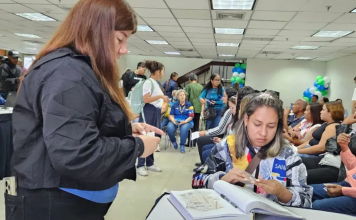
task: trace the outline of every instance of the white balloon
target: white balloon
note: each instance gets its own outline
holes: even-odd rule
[[[325,83],[330,83],[331,80],[330,77],[327,76],[325,77],[324,78]]]
[[[320,98],[319,99],[322,97],[322,93],[320,91],[316,91],[315,94],[316,95]]]
[[[244,79],[246,76],[246,74],[244,73],[240,73],[239,76],[240,78]]]
[[[315,87],[311,87],[309,90],[309,91],[311,94],[315,94],[317,88]]]
[[[237,76],[238,78],[239,74],[238,72],[234,72],[232,76],[236,78]]]
[[[324,85],[325,88],[328,88],[329,86],[328,82],[327,84],[326,82]]]

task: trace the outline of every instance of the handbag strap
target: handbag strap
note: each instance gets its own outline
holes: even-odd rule
[[[259,165],[261,160],[261,157],[260,159],[259,154],[256,154],[252,160],[249,164],[245,171],[251,174],[253,174],[253,173]]]

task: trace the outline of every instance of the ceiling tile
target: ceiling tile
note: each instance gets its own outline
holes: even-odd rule
[[[245,44],[252,44],[265,45],[269,43],[269,41],[261,41],[247,40],[243,40],[242,43]]]
[[[256,11],[253,13],[252,20],[259,20],[276,21],[290,21],[296,13],[297,12],[290,12],[272,11]]]
[[[222,13],[225,14],[244,14],[243,19],[245,21],[249,21],[251,17],[252,13],[252,11],[233,10],[211,10],[211,15],[213,20],[217,20],[218,18],[218,16],[217,15]],[[238,21],[237,19],[236,21]]]
[[[288,23],[286,22],[268,21],[267,21],[250,21],[248,28],[255,29],[281,29]]]
[[[189,42],[170,42],[171,45],[179,47],[190,47],[193,45]]]
[[[275,36],[273,40],[276,41],[300,41],[302,40],[306,38],[303,36]]]
[[[257,5],[255,6],[255,10],[258,11],[265,11],[263,10],[272,11],[297,11],[309,0],[264,0],[262,1],[257,1]]]
[[[270,41],[269,44],[272,45],[282,45],[293,46],[298,44],[300,42],[298,41],[278,41],[272,40],[274,41]]]
[[[214,35],[213,34],[209,34],[193,33],[187,33],[187,36],[190,38],[201,38],[214,39]]]
[[[48,4],[48,1],[46,0],[19,0],[9,1],[5,0],[4,4],[5,3],[7,2],[11,3],[14,3],[14,1],[18,3],[25,4],[23,3],[34,4]],[[3,3],[4,0],[0,0],[0,3]],[[52,0],[48,0],[50,1]],[[57,2],[58,4],[58,1]]]
[[[190,42],[188,38],[184,37],[186,38],[181,38],[169,37],[165,37],[166,40],[170,42]]]
[[[315,31],[303,30],[283,30],[278,33],[279,36],[302,36],[307,37],[312,35],[316,32]]]
[[[185,32],[188,33],[205,33],[209,34],[214,32],[213,31],[212,28],[208,28],[192,27],[182,27]]]
[[[356,13],[349,13],[345,14],[340,17],[333,22],[340,23],[356,23]]]
[[[258,35],[264,36],[268,35],[266,36],[272,36],[277,35],[280,31],[281,30],[277,30],[261,29],[247,29],[245,33],[245,36],[255,35],[259,36]]]
[[[50,2],[54,4],[61,5],[74,5],[78,2],[80,1],[78,0],[60,0],[62,1],[54,0],[48,0],[46,1]],[[20,0],[14,0],[18,2]],[[27,0],[23,0],[21,1],[25,1]]]
[[[207,20],[191,19],[178,19],[178,23],[179,22],[181,26],[190,27],[212,27],[212,23],[211,20]]]
[[[342,15],[342,13],[321,12],[299,12],[292,20],[292,21],[301,22],[331,22]]]
[[[134,7],[141,8],[150,8],[163,9],[167,9],[167,7],[163,0],[148,0],[150,1],[144,0],[125,0],[131,5],[129,6],[136,8]]]
[[[242,39],[216,39],[216,43],[241,43]]]
[[[193,44],[199,42],[214,43],[215,43],[215,40],[213,39],[209,39],[195,38],[190,38],[190,40]]]
[[[149,26],[160,25],[174,26],[178,26],[178,21],[177,23],[176,19],[164,18],[166,19],[156,18],[145,18],[145,20]]]
[[[64,21],[67,16],[67,14],[45,14],[48,16],[59,21]]]
[[[342,38],[335,40],[334,43],[352,43],[356,42],[356,38]]]
[[[147,25],[147,24],[140,16],[136,14],[137,21],[139,25]]]
[[[313,42],[315,41],[320,42],[324,41],[325,42],[329,42],[335,40],[336,38],[320,37],[307,37],[302,40],[303,41]]]
[[[159,37],[159,34],[155,32],[137,32],[136,31],[135,36],[142,37],[150,36],[151,37]]]
[[[300,42],[292,46],[300,45],[298,46],[323,46],[329,43],[330,42],[308,42],[302,41],[304,42]]]
[[[210,10],[183,10],[173,9],[172,11],[176,18],[179,19],[211,19]]]
[[[184,33],[180,33],[164,32],[159,32],[159,34],[163,37],[167,37],[182,38],[186,38],[186,34]]]
[[[46,14],[59,14],[57,13],[64,14],[68,14],[68,11],[65,10],[55,5],[51,4],[24,4],[25,7],[31,8],[39,12]]]
[[[356,24],[354,23],[332,23],[322,28],[322,30],[335,31],[356,31]]]
[[[158,9],[140,8],[134,8],[135,12],[141,16],[143,18],[174,18],[172,14],[169,9]]]
[[[216,28],[246,28],[248,23],[248,21],[243,21],[227,20],[213,20],[213,27]]]
[[[324,1],[316,0],[311,0],[304,4],[302,8],[300,8],[300,11],[317,12],[325,12],[327,7],[327,6],[331,6],[329,10],[329,12],[340,12],[347,13],[351,11],[352,9],[356,8],[356,2],[352,0],[342,0],[344,1],[336,0],[322,0]]]
[[[315,31],[319,30],[328,24],[329,23],[322,22],[318,23],[312,22],[289,22],[284,28],[284,29],[293,30],[315,30]]]
[[[166,31],[170,32],[173,32],[182,33],[182,29],[178,26],[152,26],[153,29],[158,32],[168,32]]]
[[[204,9],[208,10],[210,9],[209,4],[209,0],[193,0],[195,1],[189,0],[178,0],[180,1],[174,0],[165,0],[169,7],[173,9]]]
[[[36,12],[36,11],[28,7],[24,6],[20,4],[1,4],[0,7],[0,9],[7,12],[16,13],[31,13]]]

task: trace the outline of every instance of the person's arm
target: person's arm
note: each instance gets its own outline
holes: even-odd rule
[[[336,130],[335,125],[330,125],[329,127],[328,125],[322,135],[321,139],[317,145],[311,146],[308,148],[298,149],[298,153],[301,154],[318,154],[325,153],[326,149],[325,145],[327,140],[332,137],[336,135]]]
[[[164,95],[152,96],[151,95],[152,87],[152,83],[147,80],[144,82],[143,89],[143,99],[144,103],[151,103],[156,101],[160,99],[164,99],[165,97]]]
[[[312,136],[313,132],[319,127],[316,127],[308,131],[307,135],[302,139],[292,139],[291,142],[296,145],[301,145],[305,143],[309,143],[309,141],[313,138]]]
[[[207,91],[205,90],[203,90],[199,98],[200,99],[200,103],[203,105],[207,104],[206,103],[205,99],[207,94]]]
[[[226,91],[224,91],[223,95],[224,93],[223,98],[223,103],[226,103],[224,104],[228,103],[228,97],[226,93]]]
[[[230,110],[227,110],[224,114],[220,121],[219,122],[218,126],[212,129],[207,130],[207,133],[206,131],[205,136],[218,136],[225,133],[225,132],[227,128],[228,123],[231,122],[232,118],[232,114]]]
[[[347,151],[341,151],[340,155],[343,163],[344,163],[347,169],[348,170],[352,170],[356,168],[356,159],[355,154],[354,156],[350,150],[349,148]]]
[[[352,114],[355,114],[356,106],[356,100],[353,100],[352,103]]]
[[[290,113],[290,109],[286,109],[285,108],[283,117],[284,129],[287,131],[289,131],[290,128],[288,124],[288,117]]]
[[[43,124],[43,136],[49,158],[54,169],[61,175],[69,177],[77,180],[90,182],[100,179],[106,179],[111,178],[118,179],[128,170],[133,168],[138,157],[142,155],[144,151],[144,143],[140,138],[136,138],[132,136],[127,136],[123,138],[101,136],[97,126],[99,107],[100,100],[81,80],[76,82],[58,77],[54,80],[45,82],[41,92],[40,102],[41,101]],[[60,75],[61,73],[52,75]]]
[[[185,124],[188,123],[193,120],[194,116],[194,107],[189,103],[190,106],[188,111],[189,117],[181,124]]]
[[[9,76],[9,72],[11,72],[11,71],[8,66],[9,65],[2,65],[2,68],[0,68],[1,73],[0,74],[1,74],[1,78],[6,82],[14,85],[19,82],[19,77],[15,77],[11,78]]]

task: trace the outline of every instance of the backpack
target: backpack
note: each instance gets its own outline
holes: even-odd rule
[[[145,105],[144,101],[143,100],[143,86],[146,81],[147,80],[142,80],[136,84],[132,91],[129,92],[128,97],[128,101],[134,113],[137,114],[143,113],[143,108]],[[152,79],[149,78],[148,81],[150,81],[151,85],[151,92],[150,94],[152,95],[154,88],[154,84],[152,80]],[[145,121],[144,114],[142,114],[142,117],[145,123]]]

